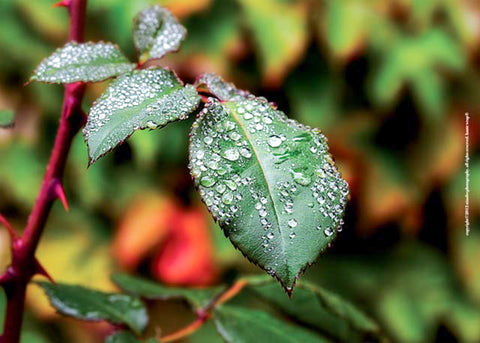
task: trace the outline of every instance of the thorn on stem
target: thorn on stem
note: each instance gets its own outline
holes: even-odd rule
[[[64,7],[68,8],[70,4],[70,0],[63,0],[59,1],[53,4],[52,7],[56,8],[59,7]]]
[[[18,238],[18,237],[15,231],[10,224],[6,219],[7,218],[3,217],[0,213],[0,223],[4,225],[7,229],[9,233],[12,240],[13,241],[17,240]]]
[[[62,184],[58,181],[56,182],[55,183],[54,188],[53,190],[55,195],[62,203],[64,207],[67,212],[69,211],[69,207]]]
[[[56,284],[56,283],[46,270],[35,257],[35,271],[34,269],[35,274],[41,275],[46,277],[48,280],[54,284]]]

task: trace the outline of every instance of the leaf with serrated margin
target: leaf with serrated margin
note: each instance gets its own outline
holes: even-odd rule
[[[213,313],[213,320],[220,335],[224,338],[226,342],[242,343],[261,342],[292,343],[302,342],[303,343],[316,343],[329,342],[328,340],[307,329],[282,321],[264,311],[236,306],[224,305],[215,309]]]
[[[124,274],[114,274],[112,277],[112,281],[122,289],[127,292],[146,299],[159,299],[163,300],[172,299],[185,299],[195,311],[208,305],[208,303],[223,291],[224,287],[209,288],[201,289],[184,288],[172,287],[168,287],[152,281]]]
[[[266,283],[254,285],[249,285],[253,291],[266,300],[270,302],[297,321],[310,326],[316,327],[337,340],[344,342],[358,342],[369,341],[369,337],[379,336],[379,328],[377,324],[350,303],[333,293],[309,283],[305,282],[299,282],[291,299],[282,296],[282,290],[277,284],[271,283]]]
[[[137,130],[148,128],[153,129],[162,127],[171,122],[186,119],[188,115],[196,109],[200,100],[195,88],[188,84],[185,88],[173,72],[160,68],[137,70],[120,76],[112,82],[106,90],[96,101],[92,107],[85,127],[83,131],[85,140],[88,146],[89,158],[90,165],[99,158],[119,145]]]
[[[142,332],[146,326],[148,321],[148,317],[146,309],[142,302],[137,298],[129,295],[116,293],[106,293],[75,285],[61,284],[54,284],[46,282],[37,282],[44,290],[54,308],[58,310],[61,314],[88,321],[97,321],[104,320],[116,324],[125,324],[137,334]]]
[[[190,146],[190,169],[203,200],[230,240],[249,260],[258,265],[280,281],[286,290],[290,293],[299,274],[315,261],[319,254],[326,249],[336,236],[337,230],[341,225],[349,190],[347,182],[341,177],[328,150],[326,137],[317,129],[313,129],[288,118],[264,99],[251,96],[243,97],[234,92],[234,97],[221,102],[211,97],[192,126]]]
[[[62,47],[57,49],[53,54],[41,62],[29,80],[50,83],[71,83],[79,81],[86,82],[98,82],[134,70],[136,65],[130,62],[123,54],[115,44],[102,42],[96,43],[91,42],[83,43],[70,42]]]
[[[177,51],[186,35],[186,30],[168,10],[157,5],[154,5],[147,8],[139,13],[134,19],[133,34],[134,44],[140,55],[140,61],[144,62],[149,59],[157,59],[161,58],[166,54],[173,51]]]

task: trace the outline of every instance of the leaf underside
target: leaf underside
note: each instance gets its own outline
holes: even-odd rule
[[[41,62],[29,80],[51,83],[70,83],[79,81],[86,82],[98,82],[130,71],[135,68],[135,64],[129,62],[116,45],[102,42],[96,43],[91,42],[83,43],[70,42],[58,49],[51,55]]]
[[[146,8],[134,18],[133,33],[134,44],[140,55],[140,60],[145,61],[149,59],[158,59],[170,52],[177,51],[186,35],[186,30],[168,10],[157,5]]]
[[[220,94],[223,103],[210,97],[205,107],[192,126],[190,148],[190,169],[203,200],[230,240],[247,258],[278,279],[287,291],[291,292],[294,284],[300,273],[317,258],[320,253],[331,243],[341,225],[348,194],[348,184],[341,177],[328,150],[326,138],[319,130],[304,126],[290,119],[266,100],[230,90]],[[214,87],[205,82],[212,95],[217,95]]]
[[[136,70],[120,76],[112,82],[106,90],[96,101],[92,107],[85,127],[83,131],[85,140],[88,146],[90,164],[120,144],[137,130],[148,128],[152,129],[160,128],[173,121],[186,119],[188,115],[196,109],[200,100],[195,88],[190,85],[184,87],[173,72],[160,68]]]
[[[54,284],[46,282],[37,282],[43,288],[53,307],[57,309],[62,314],[84,320],[91,321],[106,320],[115,324],[124,324],[131,328],[134,332],[139,333],[146,327],[148,320],[147,312],[142,302],[137,298],[124,294],[99,292],[94,290],[79,286],[63,284]]]

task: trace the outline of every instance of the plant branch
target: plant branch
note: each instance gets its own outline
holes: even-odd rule
[[[18,238],[12,233],[12,261],[6,272],[0,278],[7,296],[7,305],[6,316],[3,334],[0,338],[0,343],[19,343],[23,318],[26,288],[28,283],[35,274],[48,275],[45,270],[35,258],[35,253],[53,204],[56,199],[61,199],[65,204],[62,183],[63,175],[69,151],[74,137],[84,124],[86,117],[82,110],[81,105],[85,88],[85,84],[79,82],[65,85],[64,100],[58,129],[50,158],[40,191],[22,236]],[[84,26],[87,0],[64,0],[61,5],[68,8],[70,16],[70,22],[69,41],[83,42]]]
[[[202,308],[197,311],[197,317],[195,321],[169,335],[162,337],[160,341],[164,343],[169,342],[173,342],[191,335],[192,334],[202,327],[205,322],[209,320],[212,316],[212,311],[217,307],[223,304],[238,294],[244,287],[248,285],[248,281],[243,279],[239,279],[229,288],[223,292],[217,297],[212,300],[209,304]]]

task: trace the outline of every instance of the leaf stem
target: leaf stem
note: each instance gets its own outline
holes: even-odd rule
[[[217,307],[223,304],[238,294],[244,287],[248,285],[248,281],[243,279],[239,279],[229,288],[227,289],[205,306],[197,311],[197,317],[195,321],[169,335],[163,337],[159,340],[163,343],[176,341],[191,335],[192,334],[202,327],[205,322],[209,320],[212,316],[212,311]]]
[[[74,83],[65,85],[64,101],[58,129],[50,158],[40,191],[22,236],[18,238],[12,237],[12,259],[11,264],[1,278],[7,298],[6,316],[3,334],[0,338],[0,343],[19,343],[23,318],[25,298],[27,284],[35,274],[47,274],[35,258],[35,253],[54,201],[59,198],[59,184],[61,188],[63,175],[69,151],[74,137],[84,124],[86,119],[81,107],[85,87],[84,83]],[[71,0],[65,3],[70,15],[70,22],[69,41],[82,42],[84,37],[84,28],[87,0]]]

